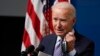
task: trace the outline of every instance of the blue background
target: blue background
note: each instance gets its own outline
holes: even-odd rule
[[[100,56],[100,44],[99,46],[100,40],[100,1],[98,0],[72,0],[72,4],[76,7],[77,13],[77,22],[75,26],[75,27],[78,31],[79,32],[84,35],[91,39],[95,42],[95,56]]]

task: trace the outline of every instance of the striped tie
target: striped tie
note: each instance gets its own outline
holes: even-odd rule
[[[54,55],[52,56],[62,56],[61,42],[63,40],[59,39],[56,44],[55,46]]]

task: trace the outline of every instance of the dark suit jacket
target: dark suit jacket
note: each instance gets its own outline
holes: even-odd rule
[[[76,32],[75,31],[76,42],[75,43],[76,55],[74,56],[94,56],[94,45],[93,41],[92,41],[85,37]],[[56,42],[57,36],[54,34],[50,34],[52,35],[49,35],[43,38],[41,41],[39,46],[44,46],[44,48],[43,52],[48,54],[53,55],[54,51],[54,49]]]

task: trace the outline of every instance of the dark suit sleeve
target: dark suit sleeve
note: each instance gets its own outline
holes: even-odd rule
[[[76,55],[74,56],[94,56],[94,50],[95,46],[93,42],[89,43],[89,44],[84,51],[80,53],[76,53]],[[77,51],[76,50],[76,52],[77,52]]]

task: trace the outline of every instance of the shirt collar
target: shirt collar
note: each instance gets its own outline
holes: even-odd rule
[[[57,42],[62,39],[60,36],[57,36],[57,41],[55,42]]]

